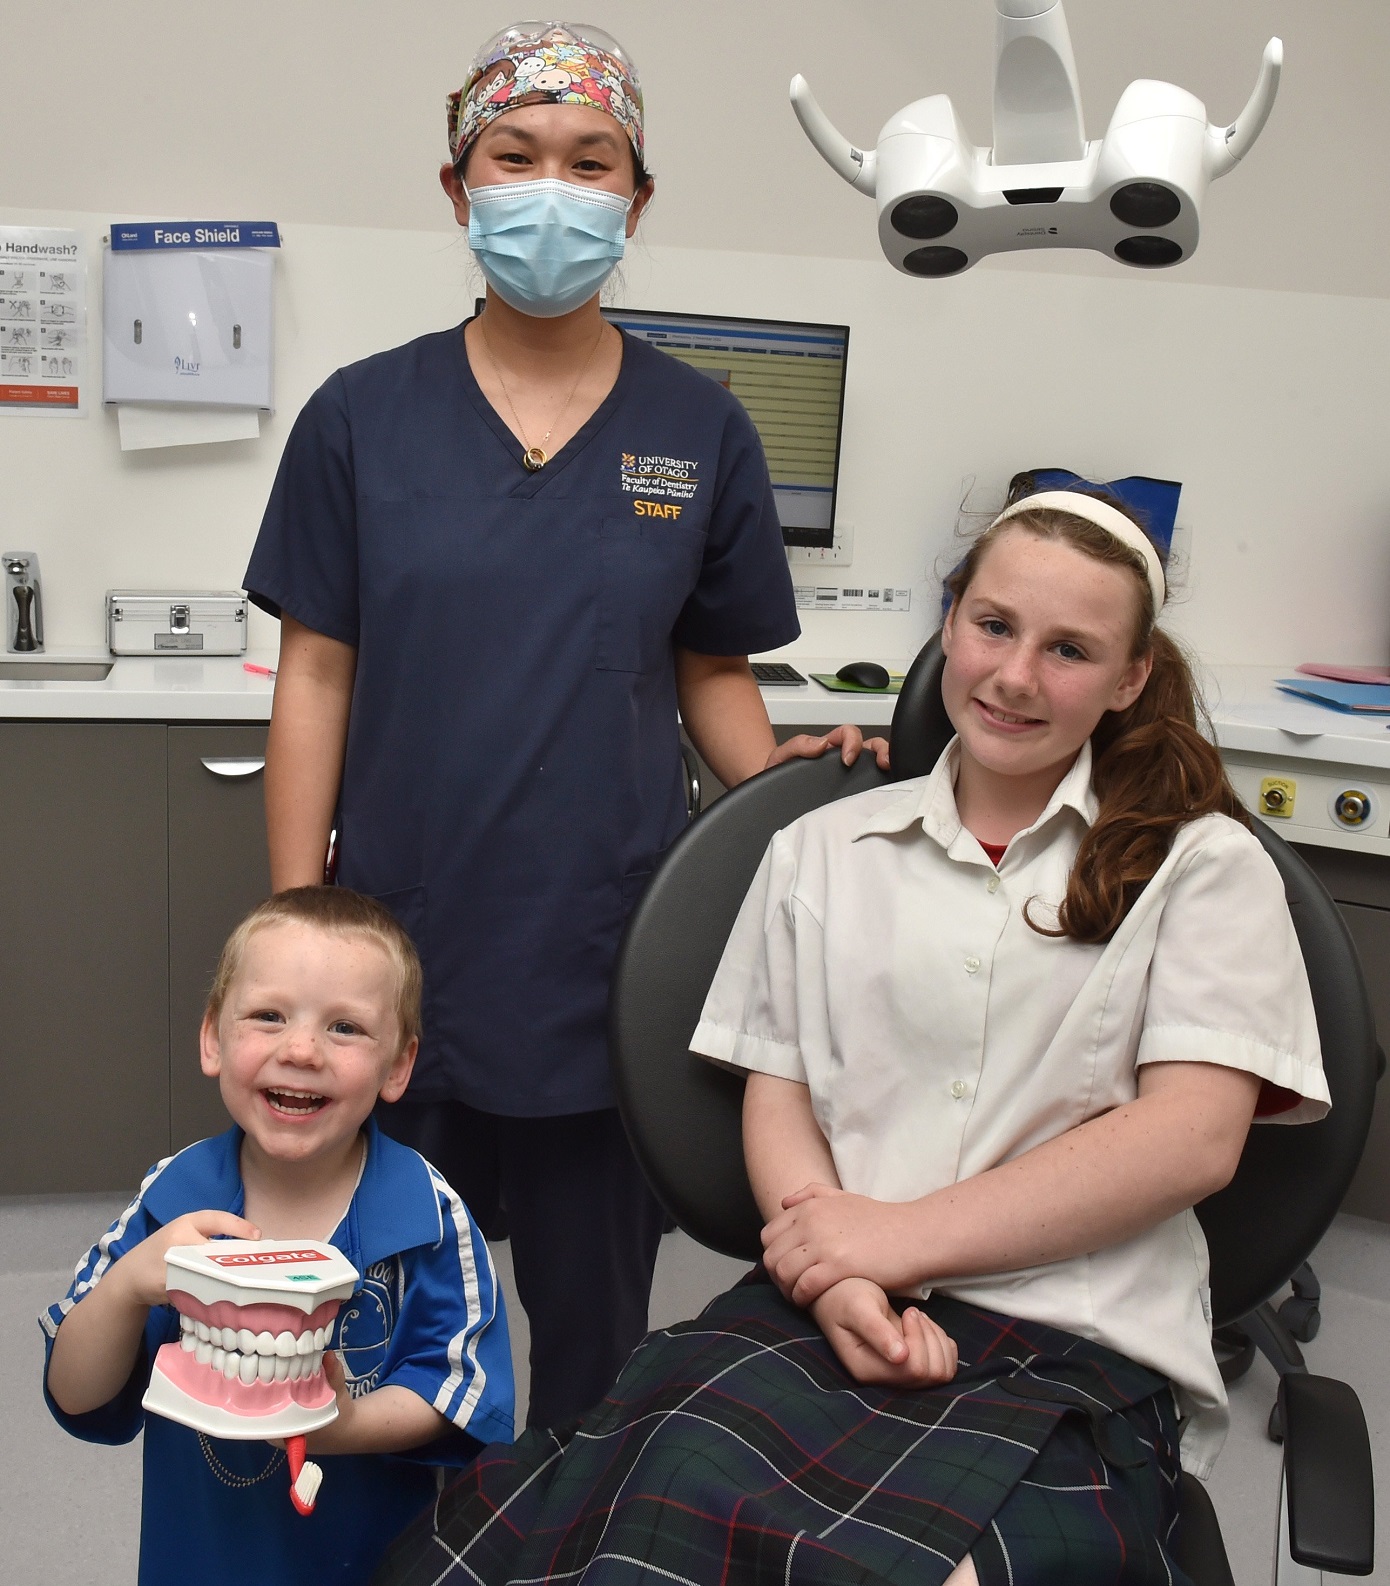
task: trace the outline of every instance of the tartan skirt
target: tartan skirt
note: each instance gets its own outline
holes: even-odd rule
[[[373,1586],[536,1586],[543,1582],[630,1586],[637,1580],[701,1586],[936,1586],[969,1553],[983,1586],[1186,1586],[1168,1551],[1176,1523],[1179,1470],[1172,1396],[1168,1381],[1099,1345],[1041,1324],[1021,1322],[935,1295],[922,1306],[957,1342],[960,1364],[953,1382],[925,1390],[892,1390],[856,1383],[843,1370],[815,1323],[767,1282],[745,1282],[712,1302],[698,1318],[647,1336],[602,1404],[577,1423],[487,1448],[390,1549]]]

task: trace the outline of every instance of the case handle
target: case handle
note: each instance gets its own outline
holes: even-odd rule
[[[263,771],[265,764],[264,757],[201,757],[201,763],[211,773],[222,778],[231,779],[251,776]]]

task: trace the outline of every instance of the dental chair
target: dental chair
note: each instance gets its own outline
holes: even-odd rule
[[[790,762],[752,779],[712,804],[673,844],[631,917],[618,960],[610,1003],[610,1041],[620,1105],[632,1143],[651,1184],[675,1222],[700,1244],[751,1263],[761,1259],[761,1220],[745,1175],[741,1144],[742,1078],[693,1056],[687,1045],[739,907],[772,834],[812,808],[879,784],[886,778],[866,755],[850,768],[831,756]],[[1375,1030],[1359,963],[1343,919],[1322,884],[1292,848],[1257,821],[1255,832],[1280,871],[1309,974],[1333,1107],[1325,1120],[1312,1125],[1253,1127],[1233,1182],[1196,1208],[1210,1247],[1215,1326],[1246,1320],[1291,1280],[1329,1226],[1356,1169],[1369,1127],[1377,1072]],[[1368,1434],[1357,1395],[1341,1382],[1294,1369],[1281,1376],[1278,1412],[1285,1442],[1274,1580],[1281,1586],[1310,1586],[1328,1574],[1367,1575],[1373,1566],[1373,1485]],[[903,683],[892,725],[893,780],[924,775],[953,733],[940,696],[942,654],[935,638],[923,649]],[[1176,1560],[1198,1586],[1234,1586],[1215,1511],[1200,1481],[1183,1475]]]

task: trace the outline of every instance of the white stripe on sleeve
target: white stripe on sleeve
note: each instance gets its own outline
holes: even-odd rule
[[[464,1328],[454,1335],[448,1346],[450,1373],[433,1401],[433,1408],[461,1427],[465,1427],[481,1399],[487,1384],[487,1376],[476,1355],[484,1327],[491,1322],[496,1312],[497,1282],[490,1255],[483,1249],[491,1306],[484,1316],[479,1272],[473,1244],[474,1225],[461,1199],[448,1183],[431,1166],[430,1173],[439,1200],[447,1205],[458,1253],[467,1317]],[[464,1380],[466,1367],[471,1367],[471,1380],[456,1413],[450,1414],[449,1405]]]

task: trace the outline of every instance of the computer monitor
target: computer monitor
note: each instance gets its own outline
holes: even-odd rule
[[[788,546],[831,547],[833,540],[849,326],[841,325],[609,308],[602,310],[610,322],[709,375],[738,397],[754,422],[767,456],[784,541]]]

